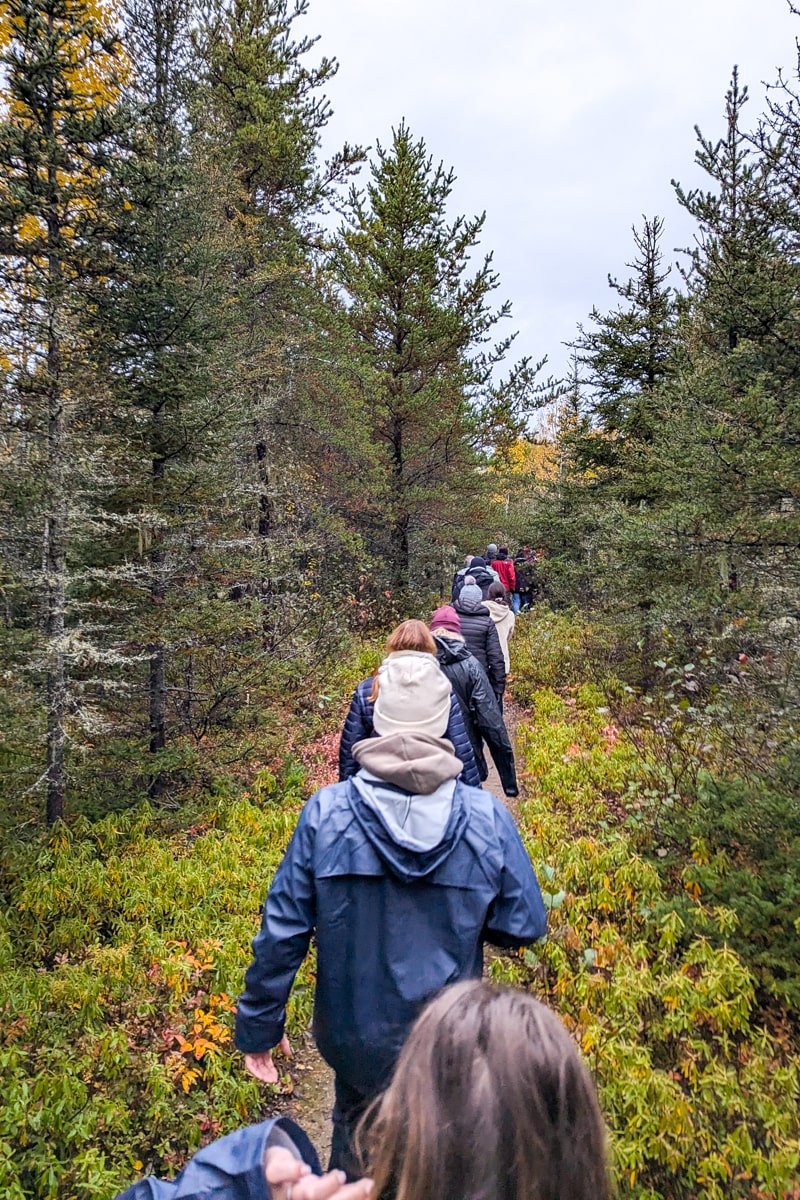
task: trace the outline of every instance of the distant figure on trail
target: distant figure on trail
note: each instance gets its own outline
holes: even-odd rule
[[[367,1177],[344,1187],[341,1177],[310,1175],[317,1166],[316,1155],[300,1129],[284,1117],[240,1130],[199,1151],[173,1183],[143,1180],[117,1200],[314,1200],[384,1200],[392,1196],[412,1200],[609,1200],[612,1195],[605,1128],[592,1080],[571,1037],[554,1012],[528,994],[472,980],[444,988],[419,1014],[402,1049],[389,1087],[366,1114],[357,1133],[358,1171]]]
[[[469,573],[469,568],[475,556],[470,554],[465,557],[464,566],[457,571],[454,575],[451,590],[451,599],[455,598],[463,583],[464,576]]]
[[[505,688],[506,668],[498,633],[478,587],[468,575],[466,582],[453,606],[459,615],[462,633],[467,647],[476,658],[486,673],[498,703],[502,708],[502,700]]]
[[[516,577],[514,563],[509,557],[508,547],[500,547],[496,557],[490,564],[499,576],[499,580],[504,586],[509,603],[511,604],[511,598],[516,589]]]
[[[535,572],[535,562],[533,554],[528,546],[524,546],[515,555],[514,562],[516,581],[515,603],[514,611],[516,615],[521,611],[526,612],[530,610],[532,599],[532,589]]]
[[[354,693],[344,725],[339,748],[339,781],[350,777],[358,771],[358,765],[352,753],[355,743],[385,731],[375,727],[374,708],[378,694],[380,671],[361,682]],[[460,779],[471,786],[481,786],[478,768],[457,698],[451,695],[448,721],[443,735],[451,741],[456,755],[463,763]],[[421,620],[408,620],[397,626],[390,635],[386,643],[387,658],[395,654],[426,654],[436,660],[436,646],[427,626]],[[432,662],[430,671],[434,686],[437,681]]]
[[[296,973],[315,933],[317,949],[314,1033],[320,1053],[336,1073],[331,1166],[354,1173],[350,1140],[359,1116],[388,1081],[407,1034],[422,1005],[448,983],[482,975],[484,941],[506,948],[520,948],[545,934],[546,915],[534,871],[511,815],[490,792],[457,781],[462,765],[444,735],[450,711],[450,683],[428,654],[391,654],[381,666],[374,718],[382,736],[361,740],[352,749],[360,769],[354,777],[321,789],[307,802],[271,886],[237,1010],[235,1045],[245,1053],[247,1070],[266,1083],[278,1080],[271,1048],[285,1043],[286,1004]]]
[[[462,574],[457,573],[453,587],[452,602],[455,603],[467,579],[471,579],[479,587],[482,597],[486,596],[492,583],[497,581],[497,573],[489,571],[483,558],[479,556],[472,556],[469,569]]]
[[[495,583],[490,587],[489,592],[484,604],[495,626],[503,655],[506,675],[510,674],[510,661],[508,643],[513,634],[516,620],[515,615],[508,603],[508,595],[502,583]]]
[[[434,612],[430,624],[436,645],[440,666],[450,681],[460,705],[465,725],[473,747],[481,780],[486,781],[488,770],[483,752],[483,740],[487,743],[500,777],[505,795],[511,797],[518,796],[517,781],[513,750],[500,708],[485,672],[480,664],[467,648],[462,634],[459,615],[452,606],[442,606]]]
[[[487,564],[491,564],[498,554],[498,546],[494,543],[490,543],[486,548],[483,555],[484,560]]]

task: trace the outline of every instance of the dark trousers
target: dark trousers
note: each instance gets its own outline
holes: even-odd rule
[[[344,1082],[337,1076],[335,1080],[335,1102],[332,1115],[333,1127],[329,1170],[343,1170],[351,1181],[360,1178],[362,1171],[355,1156],[353,1141],[355,1130],[363,1113],[373,1097],[360,1092]]]

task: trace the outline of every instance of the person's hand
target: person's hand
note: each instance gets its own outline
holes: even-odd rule
[[[333,1170],[322,1176],[312,1175],[307,1164],[297,1159],[289,1150],[282,1147],[272,1147],[267,1150],[265,1158],[265,1176],[270,1189],[272,1200],[368,1200],[373,1185],[371,1180],[363,1179],[347,1185],[345,1173]]]
[[[262,1082],[269,1083],[277,1083],[279,1079],[278,1069],[274,1063],[271,1051],[245,1054],[245,1068],[249,1073]],[[279,1047],[282,1054],[287,1058],[293,1057],[288,1037],[284,1034]]]

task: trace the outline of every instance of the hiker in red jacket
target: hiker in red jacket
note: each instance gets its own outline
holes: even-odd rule
[[[492,568],[498,573],[500,582],[504,585],[509,606],[513,603],[511,598],[516,589],[516,574],[513,560],[509,556],[508,547],[499,547],[497,558],[491,564]]]

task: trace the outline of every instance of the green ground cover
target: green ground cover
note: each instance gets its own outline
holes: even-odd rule
[[[527,790],[519,821],[551,911],[549,940],[517,957],[493,959],[493,976],[531,989],[558,1009],[594,1071],[611,1131],[620,1195],[652,1200],[794,1197],[800,1161],[800,1060],[790,991],[791,893],[797,873],[790,856],[791,795],[757,806],[749,792],[750,840],[726,874],[731,804],[713,807],[708,782],[671,823],[655,819],[653,774],[614,706],[621,690],[608,673],[607,647],[600,635],[565,617],[544,614],[521,623],[514,648],[515,689],[527,711],[520,732],[520,772]],[[168,1174],[199,1145],[265,1112],[273,1098],[246,1075],[231,1043],[232,1015],[262,900],[306,794],[331,774],[336,736],[316,730],[304,758],[265,768],[247,791],[208,797],[190,812],[159,814],[147,806],[57,826],[47,840],[19,837],[5,846],[2,865],[5,913],[0,924],[0,1193],[9,1200],[83,1200],[111,1195],[147,1169]],[[302,970],[290,1006],[289,1031],[296,1038],[309,1024],[314,961]],[[771,932],[757,954],[752,950],[755,903],[771,906]],[[790,833],[767,844],[755,835],[779,826]],[[372,651],[351,667],[353,679],[367,671]]]

